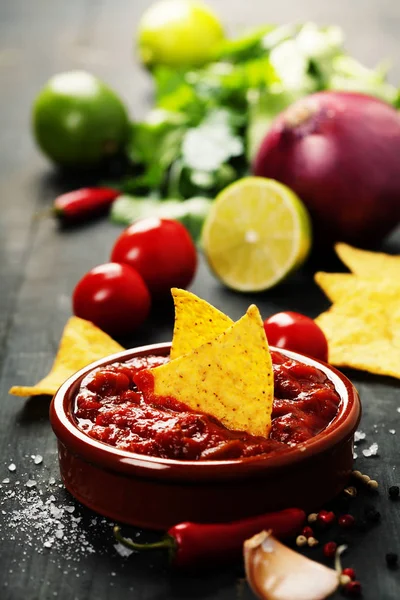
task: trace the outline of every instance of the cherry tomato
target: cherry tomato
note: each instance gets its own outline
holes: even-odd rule
[[[157,218],[146,218],[137,221],[125,230],[117,240],[113,248],[111,256],[111,261],[128,264],[133,267],[141,274],[151,293],[155,296],[164,296],[169,293],[172,287],[186,288],[192,280],[196,270],[197,262],[197,255],[195,246],[188,232],[182,224],[173,220]]]
[[[129,266],[115,263],[107,263],[98,266],[86,273],[76,286],[73,293],[73,311],[76,316],[91,321],[103,330],[112,335],[123,336],[131,334],[147,318],[150,308],[150,295],[147,287],[139,273]]]
[[[269,344],[277,347],[302,353],[321,360],[327,363],[328,357],[328,346],[326,338],[319,326],[310,318],[299,313],[289,311],[275,314],[264,321],[264,328]]]

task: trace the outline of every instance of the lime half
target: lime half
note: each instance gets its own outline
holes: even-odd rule
[[[301,200],[286,186],[274,180],[258,177],[249,177],[240,180],[224,189],[217,197],[211,208],[202,232],[202,247],[211,269],[224,284],[237,291],[246,292],[258,292],[271,288],[303,264],[311,248],[311,227],[309,215]]]

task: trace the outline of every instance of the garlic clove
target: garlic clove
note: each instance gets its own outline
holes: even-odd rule
[[[256,596],[264,600],[323,600],[332,594],[339,587],[339,577],[336,571],[309,559],[290,549],[276,540],[269,532],[264,531],[247,540],[244,544],[244,555],[246,575],[249,584]]]

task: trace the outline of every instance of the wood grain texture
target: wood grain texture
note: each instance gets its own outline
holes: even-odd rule
[[[191,577],[170,572],[163,557],[133,556],[124,560],[114,550],[110,522],[91,523],[95,515],[76,503],[59,484],[55,439],[48,422],[48,398],[25,401],[7,396],[11,384],[29,384],[42,377],[52,362],[62,328],[71,312],[70,299],[74,284],[86,270],[106,259],[119,230],[105,220],[63,231],[49,218],[36,218],[38,212],[48,207],[57,194],[87,182],[82,178],[69,178],[56,172],[36,151],[29,130],[31,102],[42,85],[53,73],[72,68],[86,68],[103,78],[121,94],[134,116],[142,117],[149,106],[151,90],[149,78],[133,58],[133,36],[141,13],[150,2],[142,0],[38,0],[31,2],[18,0],[0,2],[0,384],[0,482],[7,477],[12,481],[0,487],[0,600],[112,600],[122,598],[141,600],[177,599],[248,600],[254,597],[245,584],[240,566]],[[365,533],[351,534],[344,564],[354,567],[363,585],[365,599],[397,600],[400,596],[400,572],[386,569],[385,552],[400,552],[400,504],[387,499],[387,486],[400,482],[398,441],[400,433],[400,382],[351,372],[351,376],[363,398],[364,412],[361,428],[368,436],[359,446],[357,468],[380,481],[381,489],[378,495],[363,494],[352,502],[350,509],[358,517],[369,503],[381,510],[382,522]],[[392,82],[400,82],[400,3],[396,0],[337,0],[333,3],[310,0],[251,1],[210,0],[234,34],[245,25],[315,19],[318,23],[337,23],[345,28],[349,51],[372,66],[383,57],[393,58]],[[264,315],[289,308],[314,316],[327,307],[327,303],[312,281],[313,264],[275,290],[259,296],[234,294],[218,285],[202,262],[192,289],[235,319],[242,315],[250,303],[256,301]],[[17,525],[15,511],[20,511],[26,481],[35,477],[45,499],[52,492],[58,504],[74,505],[83,537],[93,546],[95,553],[82,552],[82,541],[76,542],[69,524],[72,543],[46,549],[33,521]],[[169,340],[172,332],[171,312],[154,315],[151,323],[125,344],[132,345]],[[364,458],[360,451],[374,442],[379,443],[379,457]],[[385,247],[400,253],[400,233],[389,238]],[[42,454],[44,463],[35,466],[31,455]],[[321,549],[312,549],[307,554],[321,560]],[[332,539],[333,532],[325,532],[320,541]],[[17,471],[11,474],[7,466],[15,462]],[[56,485],[48,486],[50,477],[56,478]],[[17,495],[8,498],[10,489]]]

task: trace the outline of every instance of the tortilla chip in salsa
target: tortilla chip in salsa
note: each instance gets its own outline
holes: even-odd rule
[[[171,291],[173,296],[175,308],[175,319],[173,336],[170,357],[174,359],[190,352],[201,345],[217,337],[234,323],[231,319],[209,303],[190,292],[174,287]]]
[[[252,305],[244,316],[220,334],[216,339],[210,340],[189,352],[161,366],[138,372],[135,377],[135,382],[144,394],[156,404],[158,399],[171,397],[194,410],[210,414],[218,419],[229,429],[246,431],[254,435],[267,436],[270,428],[272,407],[274,397],[272,361],[260,314],[256,306]]]

